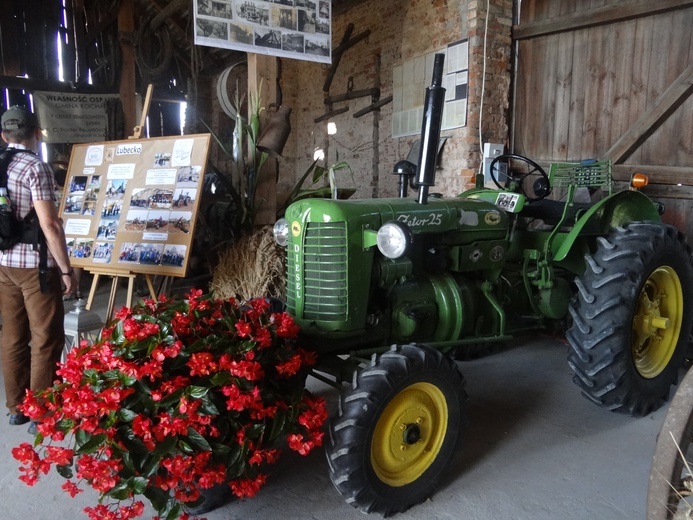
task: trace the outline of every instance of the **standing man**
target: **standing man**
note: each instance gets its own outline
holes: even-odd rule
[[[7,172],[7,189],[13,212],[18,219],[24,219],[34,209],[38,224],[41,245],[26,243],[18,243],[10,249],[0,252],[0,312],[3,322],[0,347],[5,390],[11,425],[22,425],[30,420],[16,408],[23,400],[26,390],[39,391],[51,386],[56,376],[56,366],[64,346],[64,314],[62,296],[76,290],[77,282],[67,254],[65,236],[54,201],[54,179],[52,169],[37,156],[41,135],[36,115],[23,106],[12,106],[1,117],[1,134],[8,147],[27,151],[15,154],[10,161]],[[29,433],[36,433],[36,425],[32,422],[29,427]],[[46,264],[47,268],[39,271],[40,264]],[[45,256],[41,262],[41,247]]]

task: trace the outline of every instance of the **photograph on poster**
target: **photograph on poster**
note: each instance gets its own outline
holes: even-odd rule
[[[135,188],[132,192],[132,196],[130,200],[130,207],[135,207],[157,209],[170,209],[173,201],[173,189],[145,188]]]
[[[101,176],[99,175],[91,175],[90,178],[87,188],[91,189],[95,189],[97,190],[100,188],[101,184]]]
[[[164,152],[160,152],[155,154],[154,162],[153,167],[169,167],[171,164],[171,153]]]
[[[161,264],[162,256],[164,248],[164,244],[153,244],[145,243],[147,244],[142,244],[142,248],[140,254],[139,263],[147,265],[157,265]]]
[[[320,18],[326,19],[325,18],[330,18],[330,2],[326,0],[320,0],[319,3],[319,12]]]
[[[84,201],[83,204],[81,212],[82,215],[87,215],[91,216],[95,215],[96,209],[96,202],[91,201],[91,202]]]
[[[168,233],[189,233],[190,231],[192,220],[192,213],[183,211],[171,211],[169,219]]]
[[[111,261],[114,244],[109,242],[96,242],[94,251],[93,260],[96,263],[108,263]]]
[[[124,229],[128,231],[132,231],[141,232],[145,231],[148,213],[148,210],[144,209],[131,209],[127,212],[126,219]]]
[[[123,203],[122,199],[106,199],[100,216],[104,219],[108,219],[112,220],[115,219],[119,219],[122,208]]]
[[[122,244],[121,249],[119,255],[119,263],[128,263],[137,264],[139,260],[140,253],[142,249],[142,244],[138,243],[132,243],[128,242]]]
[[[93,245],[93,240],[89,239],[68,239],[67,244],[68,254],[70,257],[82,259],[83,258],[90,258],[92,253]]]
[[[88,188],[85,193],[84,200],[87,201],[97,201],[99,192],[99,188]]]
[[[255,45],[257,46],[276,49],[281,49],[281,35],[279,31],[273,29],[255,28]]]
[[[168,222],[169,221],[170,211],[149,211],[147,217],[145,231],[153,231],[161,233],[167,232]]]
[[[106,197],[110,199],[118,199],[123,197],[127,183],[127,181],[122,179],[118,179],[114,180],[108,180],[106,190]]]
[[[83,200],[83,196],[68,195],[65,202],[64,209],[64,214],[80,214],[81,212]]]
[[[315,34],[316,30],[316,16],[314,11],[298,10],[298,30],[302,32],[311,34]]]
[[[198,185],[200,178],[201,166],[185,166],[179,168],[177,172],[177,176],[176,181],[178,186],[183,187],[195,187]]]
[[[234,42],[241,44],[250,46],[253,44],[254,32],[252,27],[244,24],[232,24],[230,27],[229,37],[229,41]]]
[[[97,229],[97,233],[96,238],[102,240],[114,241],[117,231],[118,226],[116,221],[108,220],[101,220]]]
[[[72,178],[69,187],[68,192],[71,194],[83,194],[86,188],[87,176],[77,176]]]
[[[190,208],[195,204],[197,192],[197,189],[179,188],[174,191],[173,196],[173,208]]]
[[[274,6],[272,9],[272,25],[279,28],[296,31],[297,29],[297,20],[295,11],[291,9],[282,8],[278,6]]]
[[[185,258],[187,249],[186,246],[180,245],[176,245],[172,246],[166,246],[162,258],[162,265],[169,266],[174,266],[179,267],[182,265]]]
[[[302,53],[304,46],[304,36],[300,34],[293,34],[289,33],[282,36],[282,48],[289,51]]]
[[[305,46],[305,53],[310,54],[325,56],[329,56],[329,46],[324,40],[317,38],[312,38],[306,37]]]
[[[251,23],[265,26],[269,26],[270,17],[270,13],[269,9],[258,3],[250,1],[246,1],[244,2],[239,2],[236,7],[236,11],[237,17]]]

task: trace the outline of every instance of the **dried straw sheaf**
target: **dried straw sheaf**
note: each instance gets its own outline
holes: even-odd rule
[[[275,297],[283,299],[285,284],[285,251],[275,243],[271,226],[266,226],[259,230],[241,237],[235,244],[220,255],[219,263],[214,272],[211,288],[217,298],[222,298],[234,297],[242,301],[257,297]]]

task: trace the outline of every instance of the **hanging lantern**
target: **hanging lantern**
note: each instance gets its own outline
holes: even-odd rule
[[[80,298],[74,305],[74,309],[65,315],[64,319],[65,347],[61,356],[61,362],[65,361],[67,355],[72,348],[79,346],[80,342],[84,339],[92,343],[97,341],[101,330],[104,325],[97,313],[86,309],[86,302]]]

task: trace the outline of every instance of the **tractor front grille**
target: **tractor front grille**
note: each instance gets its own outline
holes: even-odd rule
[[[347,251],[346,224],[342,222],[329,223],[311,222],[306,224],[305,238],[303,246],[303,291],[297,294],[296,287],[287,286],[287,298],[290,312],[296,310],[296,299],[302,297],[304,302],[302,317],[308,320],[335,321],[345,321],[347,317],[348,300],[347,289]],[[296,258],[289,254],[288,263],[289,276],[297,272]]]

